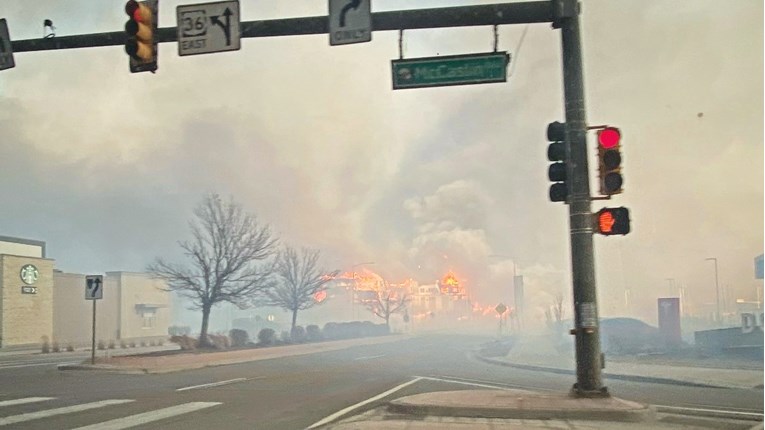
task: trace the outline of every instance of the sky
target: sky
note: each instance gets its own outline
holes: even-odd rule
[[[539,317],[560,293],[571,307],[570,251],[566,205],[548,201],[546,124],[563,118],[560,32],[546,24],[499,26],[498,48],[513,55],[507,83],[392,91],[390,61],[399,57],[398,32],[375,32],[370,43],[330,47],[327,35],[243,39],[240,51],[179,57],[176,43],[160,44],[158,73],[130,74],[123,47],[15,53],[16,68],[0,71],[0,235],[43,240],[58,269],[70,272],[142,271],[155,257],[184,261],[176,242],[189,238],[188,221],[205,192],[231,196],[277,232],[283,243],[320,249],[325,268],[345,271],[362,262],[391,281],[410,277],[427,285],[453,269],[478,301],[511,301],[513,272],[524,275],[529,312]],[[754,278],[753,258],[763,252],[763,3],[758,1],[584,0],[581,14],[586,114],[590,125],[610,124],[622,130],[624,193],[591,207],[624,206],[630,209],[633,231],[625,237],[594,236],[599,304],[601,316],[632,316],[656,324],[657,297],[677,296],[683,287],[686,312],[712,312],[715,300],[715,267],[711,257],[717,258],[720,284],[731,303],[736,299],[755,300],[763,282]],[[125,20],[122,2],[2,0],[0,11],[14,40],[43,37],[43,19],[52,19],[58,36],[122,30]],[[405,30],[402,50],[405,58],[489,52],[494,44],[492,27]],[[326,1],[240,0],[242,21],[327,15]],[[495,2],[374,0],[372,12]],[[179,1],[161,0],[159,27],[173,27]],[[591,190],[597,192],[594,133],[589,135]]]

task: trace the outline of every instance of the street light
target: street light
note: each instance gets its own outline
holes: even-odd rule
[[[719,325],[721,323],[720,297],[719,281],[718,270],[718,262],[716,257],[705,258],[706,261],[714,261],[715,271],[716,298],[716,319]]]

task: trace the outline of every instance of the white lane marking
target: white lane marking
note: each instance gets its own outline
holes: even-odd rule
[[[556,390],[539,387],[505,383],[478,379],[472,379],[449,376],[434,376],[430,378],[440,378],[448,382],[453,382],[458,383],[462,382],[467,383],[481,383],[493,388],[512,389],[537,391],[557,392],[561,390]]]
[[[191,402],[188,403],[129,416],[78,428],[73,430],[120,430],[184,414],[222,404],[219,402]]]
[[[380,354],[382,355],[366,356],[359,357],[352,359],[355,360],[369,360],[378,358],[383,357],[386,355],[384,354]]]
[[[31,397],[27,398],[23,398],[17,399],[12,400],[0,401],[0,407],[17,405],[43,401],[56,399],[54,397]]]
[[[764,414],[760,413],[746,412],[735,410],[716,409],[698,408],[681,407],[662,405],[654,405],[654,406],[669,410],[683,411],[698,412],[721,413],[746,416],[753,417],[758,417],[762,418]]]
[[[11,416],[0,418],[0,426],[8,425],[53,416],[77,412],[113,405],[132,402],[135,400],[123,399],[118,399],[114,400],[106,400],[89,403],[34,412]]]
[[[245,381],[248,379],[246,378],[238,378],[234,379],[205,384],[198,385],[185,387],[176,389],[179,393],[181,391],[185,391],[195,389],[213,387]]]
[[[473,382],[468,382],[451,379],[431,377],[420,377],[421,379],[434,381],[445,382],[455,384],[474,386],[484,388],[488,388],[506,390],[511,390],[511,388],[499,386],[500,385],[491,385]]]
[[[385,397],[423,379],[422,377],[415,377],[414,379],[399,385],[393,388],[368,399],[345,408],[328,416],[306,428],[306,430],[312,429],[333,421],[338,418],[360,407]]]

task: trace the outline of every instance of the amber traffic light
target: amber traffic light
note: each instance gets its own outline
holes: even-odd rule
[[[158,0],[150,0],[142,1],[128,0],[125,5],[125,11],[129,18],[125,25],[125,30],[127,37],[125,44],[125,50],[130,58],[130,71],[133,73],[149,71],[153,72],[157,70],[157,38]]]

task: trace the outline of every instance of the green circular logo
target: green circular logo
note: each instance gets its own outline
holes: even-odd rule
[[[23,282],[29,285],[33,284],[37,281],[39,276],[39,271],[34,265],[28,264],[22,267],[20,273],[20,277]]]

